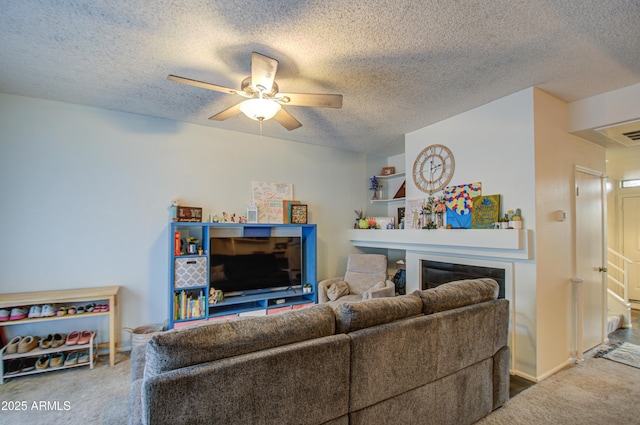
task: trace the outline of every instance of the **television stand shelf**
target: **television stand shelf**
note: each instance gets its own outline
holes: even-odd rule
[[[303,293],[301,288],[296,288],[295,291],[291,289],[246,295],[231,296],[216,304],[209,304],[209,317],[223,316],[256,310],[267,310],[273,308],[278,308],[303,304],[314,303],[315,297],[315,293]]]

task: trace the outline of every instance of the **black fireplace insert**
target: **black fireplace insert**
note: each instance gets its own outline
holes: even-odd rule
[[[497,268],[440,262],[427,260],[421,260],[422,276],[422,290],[433,288],[445,283],[459,280],[483,278],[490,278],[495,280],[499,286],[499,298],[505,298],[505,269]]]

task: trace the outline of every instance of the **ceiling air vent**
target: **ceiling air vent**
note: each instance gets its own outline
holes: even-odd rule
[[[640,145],[640,120],[635,120],[594,129],[597,132],[605,136],[610,140],[628,147]]]
[[[634,131],[630,132],[622,133],[622,135],[634,141],[640,141],[640,131]]]

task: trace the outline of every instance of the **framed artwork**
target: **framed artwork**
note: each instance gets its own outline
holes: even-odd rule
[[[471,224],[473,205],[472,199],[482,195],[482,182],[475,182],[467,184],[455,186],[449,186],[444,189],[444,198],[447,209],[446,214],[446,223],[455,229],[471,228]]]
[[[247,209],[247,216],[246,214],[247,219],[247,223],[258,223],[258,208],[255,206],[248,206]]]
[[[424,205],[424,197],[419,199],[410,199],[406,200],[405,209],[406,207],[405,225],[405,229],[420,229],[422,225],[421,220],[422,209]]]
[[[382,174],[383,176],[387,176],[395,174],[395,167],[391,166],[387,167],[383,167],[382,170]]]
[[[291,207],[291,224],[307,224],[307,205],[303,204],[292,204]]]
[[[177,213],[176,217],[173,221],[182,222],[202,222],[202,208],[198,207],[178,206],[177,209]]]
[[[395,228],[395,217],[373,217],[377,224],[380,230],[381,229],[391,229]]]
[[[471,229],[493,229],[499,218],[500,208],[500,195],[489,195],[487,196],[480,196],[473,198],[472,203],[473,203]]]
[[[286,224],[290,224],[291,222],[291,206],[294,205],[301,204],[301,202],[296,200],[283,200],[283,223]]]

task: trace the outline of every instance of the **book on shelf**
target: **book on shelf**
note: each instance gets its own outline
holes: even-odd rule
[[[178,231],[177,230],[174,234],[174,255],[176,256],[180,256],[181,252],[181,247],[180,232]]]
[[[206,300],[203,292],[201,289],[196,296],[194,292],[182,291],[174,293],[174,320],[181,320],[204,317],[205,312]]]

